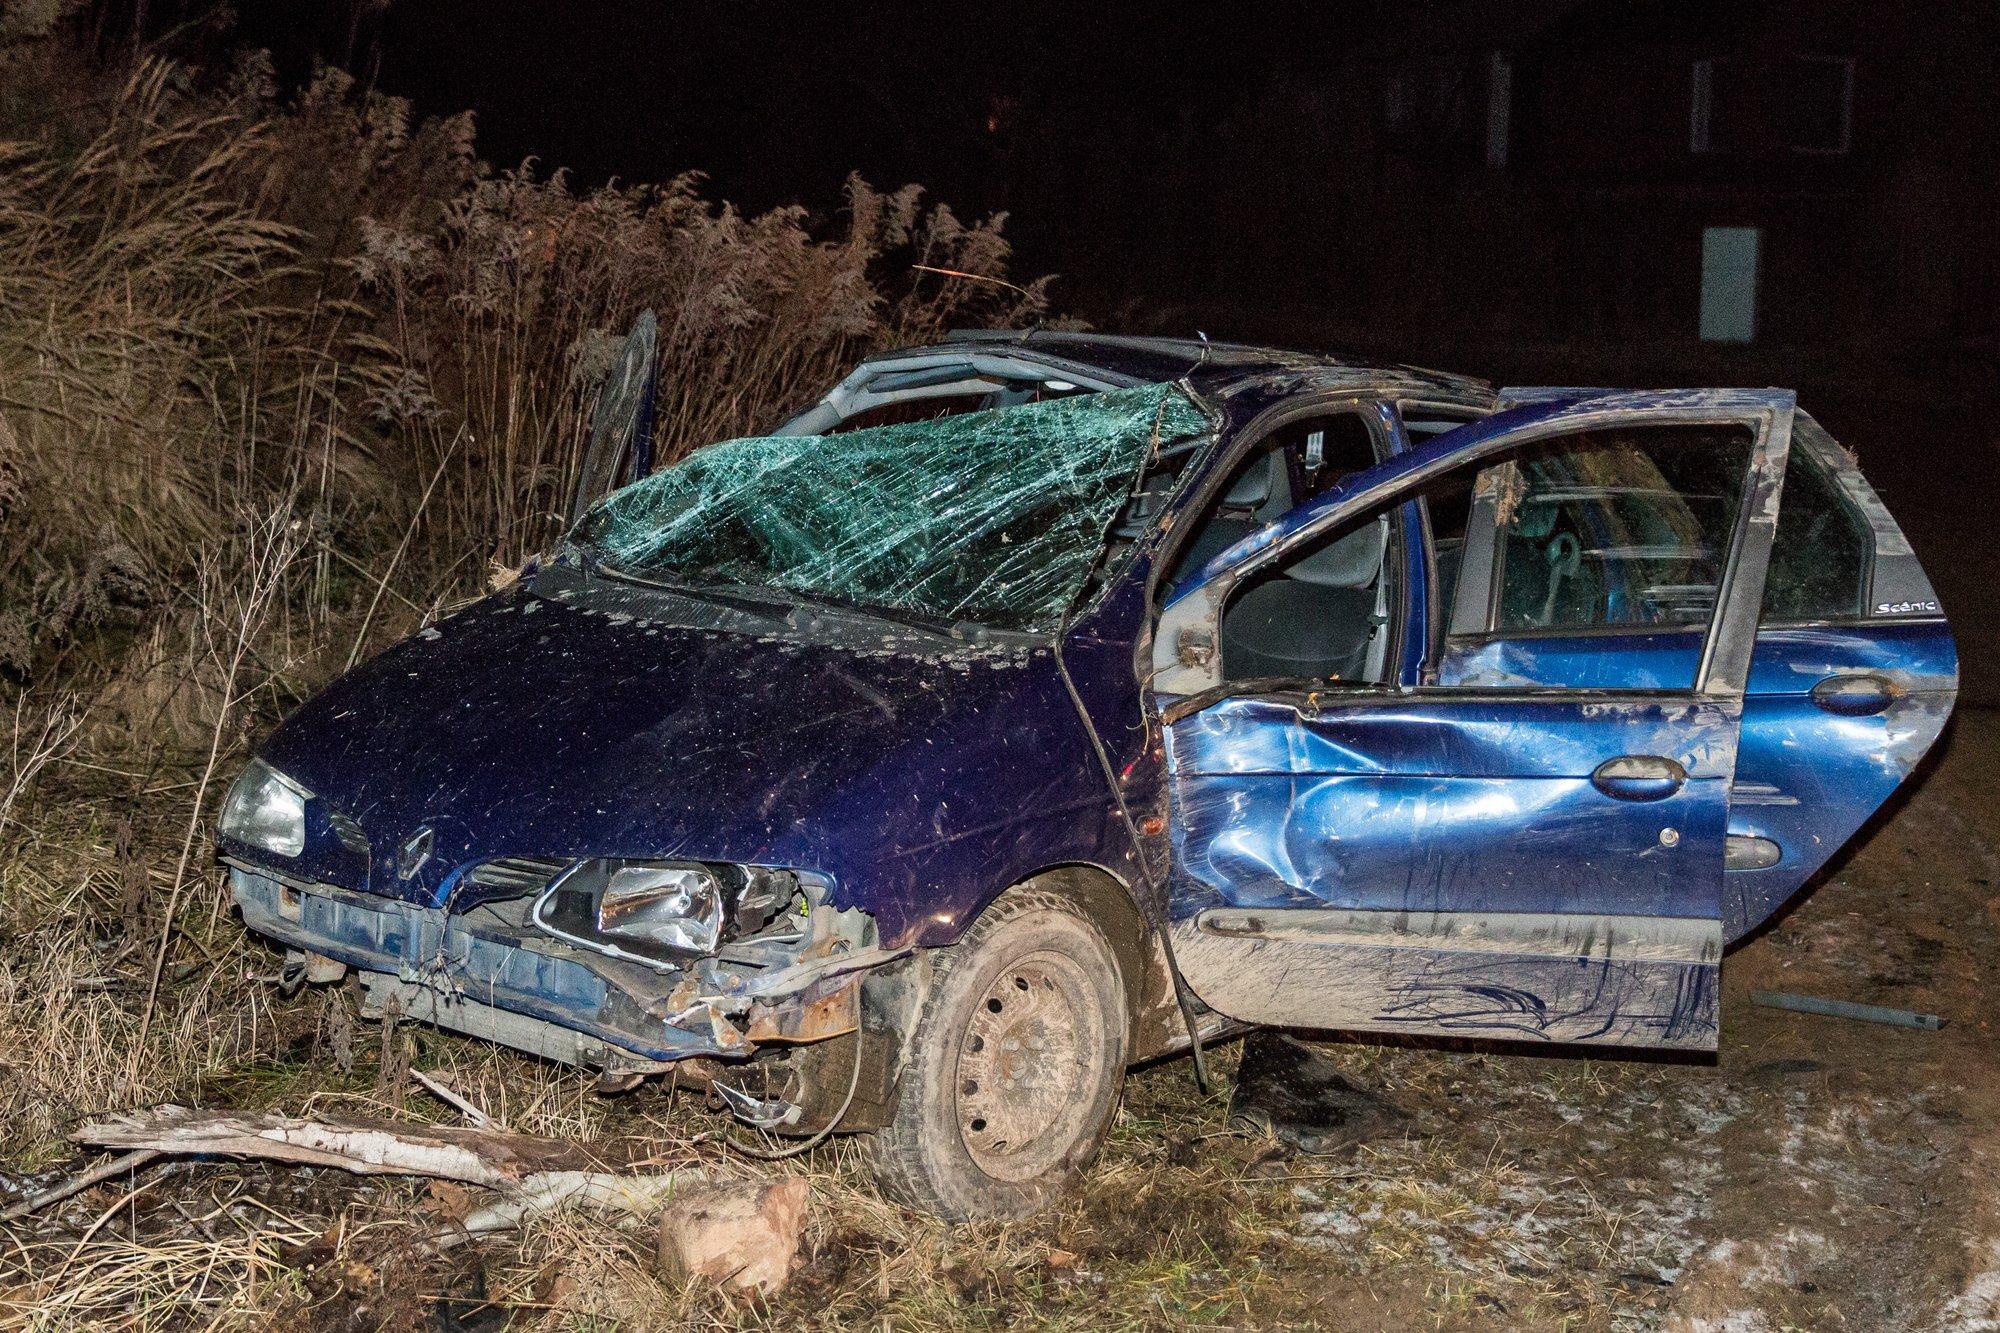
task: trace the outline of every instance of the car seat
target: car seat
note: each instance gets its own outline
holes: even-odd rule
[[[1258,460],[1254,460],[1233,482],[1211,516],[1181,556],[1177,564],[1176,577],[1198,570],[1217,554],[1286,512],[1291,506],[1290,488],[1283,451],[1274,449]]]
[[[1389,524],[1385,516],[1372,521],[1246,589],[1230,603],[1222,619],[1223,663],[1227,678],[1363,679],[1370,668],[1370,648],[1384,621],[1377,586],[1388,544]]]

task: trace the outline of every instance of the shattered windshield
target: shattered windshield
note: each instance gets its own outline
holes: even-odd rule
[[[570,535],[570,552],[614,575],[695,587],[720,584],[769,588],[820,600],[1019,630],[1052,630],[1085,584],[1114,514],[1146,461],[1165,445],[1208,431],[1208,418],[1179,385],[1148,386],[829,435],[739,439],[713,445],[606,497],[585,514]]]

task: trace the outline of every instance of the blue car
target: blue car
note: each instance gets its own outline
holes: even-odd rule
[[[643,373],[620,388],[617,443],[565,540],[517,581],[349,672],[273,732],[229,794],[217,838],[246,925],[284,946],[294,979],[357,977],[367,1006],[597,1071],[608,1091],[673,1068],[760,1129],[801,1138],[856,1131],[892,1196],[951,1218],[1028,1214],[1093,1158],[1132,1064],[1256,1026],[1712,1052],[1724,952],[1795,896],[1912,772],[1943,729],[1957,692],[1954,641],[1913,551],[1850,457],[1782,390],[1502,389],[1460,376],[1218,343],[1042,332],[971,334],[871,359],[778,431],[647,468]]]

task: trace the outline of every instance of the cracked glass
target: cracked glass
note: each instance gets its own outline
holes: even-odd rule
[[[1182,387],[1167,383],[822,436],[764,437],[719,442],[604,498],[586,513],[569,535],[570,554],[615,576],[686,586],[731,585],[772,589],[839,604],[893,609],[946,621],[1028,631],[1053,630],[1081,592],[1106,541],[1108,527],[1147,463],[1166,446],[1208,432],[1210,421]]]

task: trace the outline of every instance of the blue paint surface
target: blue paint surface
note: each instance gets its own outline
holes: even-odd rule
[[[1956,693],[1957,661],[1952,635],[1942,619],[1883,621],[1760,629],[1752,659],[1729,813],[1729,833],[1775,840],[1784,856],[1771,868],[1730,872],[1722,895],[1726,936],[1733,941],[1757,927],[1807,883],[1907,778],[1943,729]],[[1440,674],[1447,685],[1494,678],[1587,690],[1627,683],[1638,688],[1691,679],[1700,648],[1698,632],[1525,636],[1489,641],[1447,657]],[[1815,702],[1811,689],[1822,680],[1858,672],[1883,677],[1895,687],[1897,699],[1879,714],[1846,717]]]
[[[632,597],[602,603],[590,588],[566,600],[518,587],[490,598],[357,668],[286,720],[259,753],[312,791],[306,853],[279,868],[300,877],[438,906],[463,869],[488,857],[677,857],[812,869],[834,881],[836,906],[861,906],[874,915],[883,941],[896,944],[945,942],[1000,888],[1050,864],[1123,860],[1125,851],[1106,790],[1046,646],[935,654],[862,650],[676,625],[667,603],[653,620]],[[434,856],[409,882],[396,877],[396,849],[424,827],[434,830]],[[327,821],[335,810],[361,825],[373,845],[367,864],[340,844]],[[268,853],[228,846],[241,859],[269,863]]]
[[[1175,804],[1175,916],[1219,903],[1467,912],[1605,913],[1696,917],[1716,915],[1735,710],[1711,703],[1604,696],[1512,698],[1474,693],[1376,698],[1350,704],[1325,694],[1312,714],[1265,699],[1230,699],[1176,724],[1169,737]],[[1607,760],[1634,753],[1675,758],[1690,776],[1679,791],[1663,800],[1616,800],[1593,785],[1590,774]]]

